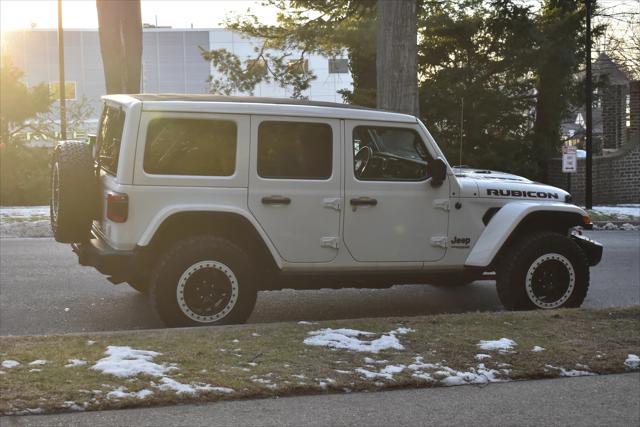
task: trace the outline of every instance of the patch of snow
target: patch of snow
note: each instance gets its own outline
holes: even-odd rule
[[[627,358],[624,363],[624,365],[631,369],[636,369],[640,368],[640,358],[638,355],[632,354],[628,354]]]
[[[255,332],[251,334],[251,336],[256,337],[260,337],[261,335],[259,333],[255,333]]]
[[[598,212],[602,214],[611,215],[623,220],[632,217],[640,217],[640,204],[620,204],[622,205],[610,206],[599,205],[597,206],[593,206],[592,211]]]
[[[491,358],[491,355],[480,353],[475,355],[475,360],[480,361]]]
[[[344,328],[338,329],[327,328],[307,333],[309,337],[304,340],[304,344],[314,346],[323,346],[336,349],[344,349],[352,351],[376,353],[388,349],[404,350],[404,347],[395,335],[407,333],[406,328],[399,332],[398,329],[390,331],[376,339],[368,341],[359,339],[360,336],[368,337],[376,335],[375,333]]]
[[[81,406],[80,406],[74,401],[65,401],[63,404],[65,408],[73,412],[81,412],[85,410],[85,408]]]
[[[317,324],[317,322],[302,321],[298,321],[300,322],[297,322],[297,324],[302,325],[310,325]]]
[[[570,377],[587,376],[591,376],[598,375],[594,373],[589,371],[581,370],[567,370],[563,368],[550,365],[544,365],[548,368],[558,370],[561,377]]]
[[[235,343],[239,343],[239,340],[237,339],[235,339],[231,342]],[[233,351],[238,351],[238,349],[237,349]]]
[[[545,348],[541,347],[536,345],[536,346],[533,347],[531,351],[534,352],[541,352],[546,350]]]
[[[342,374],[351,374],[351,371],[350,371],[335,369],[335,372]]]
[[[52,237],[52,232],[50,222],[49,220],[38,220],[34,221],[22,221],[10,222],[0,221],[0,238],[33,238]]]
[[[170,365],[153,363],[152,360],[162,354],[154,351],[133,349],[127,346],[108,346],[105,354],[108,356],[99,360],[90,368],[106,374],[110,374],[121,378],[134,376],[142,374],[159,377],[163,377],[166,372],[177,368]]]
[[[368,379],[382,378],[392,380],[394,375],[403,371],[407,367],[404,365],[388,365],[377,372],[372,371],[362,368],[356,368],[355,371],[359,373],[364,377]]]
[[[42,370],[43,369],[33,368],[35,369],[30,369],[29,372],[41,372]]]
[[[40,407],[36,408],[28,408],[20,411],[16,411],[14,415],[35,415],[42,414],[45,412],[44,408]],[[8,416],[12,413],[7,413]]]
[[[91,345],[95,344],[95,341],[91,340],[87,340],[86,343],[87,346],[91,346]]]
[[[300,379],[305,379],[306,377],[305,375],[301,374],[293,374],[290,376]]]
[[[389,362],[386,360],[377,360],[367,357],[366,357],[362,360],[367,364],[383,364]]]
[[[64,309],[65,312],[69,312],[71,310],[67,307],[65,308]]]
[[[163,377],[161,380],[162,385],[156,386],[158,389],[165,391],[173,391],[179,394],[196,394],[201,392],[214,391],[228,394],[234,392],[234,390],[229,388],[212,386],[208,384],[201,384],[197,383],[193,384],[184,384],[172,379],[168,377]]]
[[[87,361],[79,359],[68,359],[68,361],[69,363],[63,366],[67,368],[74,367],[85,365],[87,364]]]
[[[498,350],[501,352],[506,352],[512,350],[517,344],[516,342],[508,338],[502,338],[498,340],[481,340],[477,345],[480,349],[489,351],[494,350]]]
[[[2,367],[6,369],[10,369],[20,365],[20,362],[14,360],[10,360],[10,359],[8,360],[4,360],[1,365],[2,365]]]
[[[153,394],[153,391],[146,389],[141,390],[137,392],[128,392],[126,388],[120,387],[106,394],[106,399],[116,399],[129,398],[144,399],[149,396]]]
[[[43,365],[47,364],[47,360],[37,359],[39,360],[35,360],[29,363],[30,366],[39,365]]]

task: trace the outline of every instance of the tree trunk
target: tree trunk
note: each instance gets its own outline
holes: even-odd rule
[[[96,0],[96,4],[98,15],[100,43],[105,76],[106,90],[108,94],[121,93],[140,93],[142,51],[142,30],[140,0]]]
[[[378,0],[377,17],[378,21],[376,66],[377,72],[377,106],[382,109],[415,115],[419,114],[417,70],[417,0]]]

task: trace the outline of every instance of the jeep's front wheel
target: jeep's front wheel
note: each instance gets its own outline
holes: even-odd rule
[[[162,321],[168,326],[193,326],[244,323],[253,310],[257,295],[255,287],[255,272],[250,259],[244,251],[229,241],[212,236],[199,236],[182,240],[165,252],[154,269],[151,277],[149,295],[151,302]]]
[[[510,310],[551,309],[566,307],[579,307],[585,299],[589,285],[589,269],[588,262],[581,248],[569,237],[550,232],[537,232],[525,236],[513,245],[498,266],[496,285],[499,298],[505,307]]]

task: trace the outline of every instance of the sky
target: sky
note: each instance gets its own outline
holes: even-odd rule
[[[180,1],[170,0],[142,0],[141,5],[142,19],[143,23],[155,24],[177,28],[209,28],[221,27],[226,17],[238,14],[244,14],[249,7],[265,23],[276,23],[276,11],[272,8],[261,5],[262,1],[244,0],[184,0]],[[35,28],[57,28],[57,0],[0,0],[0,30],[5,31],[31,28],[35,23]],[[63,27],[68,28],[98,28],[95,0],[63,0]]]

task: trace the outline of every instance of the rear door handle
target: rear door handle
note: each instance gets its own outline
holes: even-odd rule
[[[261,200],[262,204],[269,205],[288,205],[291,203],[291,199],[287,197],[276,195],[272,195],[274,196],[267,196],[262,198]]]
[[[377,201],[377,200],[372,198],[366,197],[360,197],[358,198],[354,198],[350,199],[350,204],[353,206],[376,206],[378,202]]]

